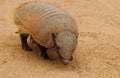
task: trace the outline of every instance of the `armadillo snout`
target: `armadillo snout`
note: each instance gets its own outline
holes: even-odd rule
[[[62,62],[65,66],[66,65],[69,63],[69,60],[62,60]]]
[[[71,61],[73,60],[73,57],[69,57],[68,59],[60,58],[63,64],[66,65]]]

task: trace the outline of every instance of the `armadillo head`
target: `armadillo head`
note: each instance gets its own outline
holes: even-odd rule
[[[63,64],[68,64],[69,62],[70,61],[74,58],[72,56],[77,44],[77,36],[69,31],[65,31],[63,32],[62,32],[54,36],[55,37],[54,44],[54,48],[56,52],[57,52],[59,56],[61,61],[62,61]]]

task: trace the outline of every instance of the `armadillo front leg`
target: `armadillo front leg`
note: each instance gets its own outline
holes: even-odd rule
[[[38,44],[37,44],[41,51],[41,57],[43,57],[45,59],[49,59],[49,57],[47,53],[47,48],[44,47]]]
[[[31,52],[29,51],[33,51],[32,50],[29,46],[27,42],[27,39],[29,35],[27,34],[21,33],[20,35],[22,47],[23,50]]]

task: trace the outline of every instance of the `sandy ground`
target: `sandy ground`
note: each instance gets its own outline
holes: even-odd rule
[[[17,7],[21,4],[30,1],[36,1],[34,0],[0,0],[0,78],[120,78],[120,1],[118,0],[39,0],[42,1],[48,2],[68,12],[74,17],[77,22],[77,23],[79,30],[79,36],[78,45],[76,50],[74,54],[74,59],[70,64],[66,66],[62,65],[56,55],[52,56],[51,52],[51,59],[49,60],[43,60],[43,59],[39,57],[39,50],[35,44],[30,43],[31,47],[35,49],[32,53],[26,52],[21,49],[21,43],[19,37],[19,36],[20,35],[13,33],[17,31],[17,27],[15,25],[13,21],[13,17],[16,6]]]

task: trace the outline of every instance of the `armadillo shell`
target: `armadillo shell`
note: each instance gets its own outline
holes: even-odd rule
[[[15,22],[19,28],[19,32],[22,33],[26,33],[32,35],[32,36],[36,41],[38,43],[41,45],[46,46],[44,47],[48,48],[52,47],[52,33],[58,33],[58,34],[63,31],[68,30],[77,35],[78,34],[77,29],[76,23],[75,22],[73,18],[67,13],[47,3],[43,2],[28,2],[30,3],[26,3],[17,8],[15,16]]]

